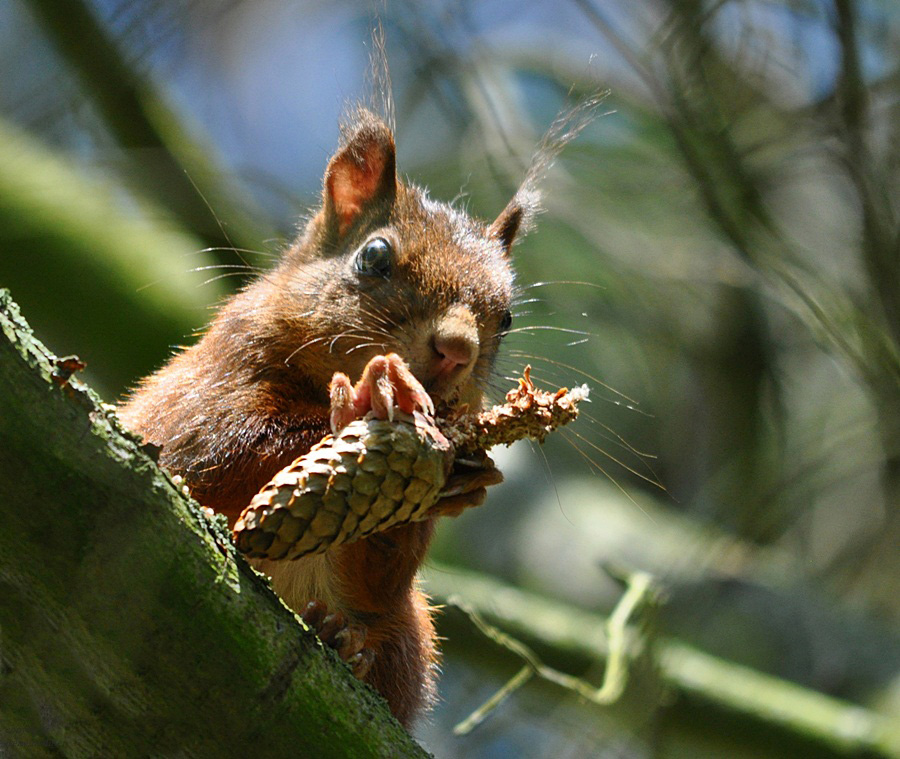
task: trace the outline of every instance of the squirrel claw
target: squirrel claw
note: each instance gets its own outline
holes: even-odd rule
[[[392,353],[384,357],[388,362],[391,382],[394,388],[398,407],[406,413],[411,414],[418,410],[432,416],[435,412],[435,407],[431,397],[400,356]]]
[[[446,498],[461,495],[499,483],[503,481],[503,474],[496,468],[493,460],[486,453],[482,452],[469,458],[459,458],[454,460],[452,469],[440,494],[441,498]]]
[[[493,460],[483,452],[478,458],[457,459],[441,493],[440,498],[431,510],[432,515],[456,517],[467,508],[481,505],[486,497],[486,487],[503,482],[503,475],[495,466]]]
[[[309,602],[300,616],[306,624],[314,630],[323,643],[333,649],[344,662],[348,664],[356,677],[362,679],[368,672],[374,660],[374,652],[365,648],[366,630],[363,626],[347,622],[343,614],[339,612],[329,613],[326,604],[317,600]]]
[[[441,497],[434,506],[430,509],[429,514],[433,516],[445,516],[454,518],[458,516],[466,509],[472,507],[480,506],[486,498],[487,492],[485,487],[479,487],[479,488],[455,495]]]
[[[355,404],[356,394],[348,376],[338,371],[333,377],[329,386],[329,391],[331,407],[330,412],[330,428],[335,435],[348,424],[356,418],[356,408]]]
[[[361,680],[365,678],[372,666],[375,658],[374,652],[370,649],[364,649],[345,660],[356,678]]]
[[[358,383],[354,387],[346,375],[339,372],[334,375],[330,384],[331,411],[330,418],[332,431],[336,434],[347,424],[371,411],[376,418],[393,421],[395,408],[411,415],[418,410],[433,416],[435,412],[434,403],[422,385],[399,355],[392,353],[382,356],[375,356],[368,362]]]

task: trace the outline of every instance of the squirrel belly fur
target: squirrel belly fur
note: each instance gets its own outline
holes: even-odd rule
[[[198,343],[177,353],[163,368],[143,381],[119,411],[125,425],[161,449],[160,464],[172,474],[182,476],[199,503],[226,515],[231,523],[272,476],[333,429],[369,412],[389,416],[392,404],[408,412],[437,401],[479,409],[502,337],[509,328],[514,285],[509,253],[518,230],[534,210],[533,192],[520,191],[492,224],[480,222],[398,179],[391,127],[368,110],[358,109],[343,127],[341,142],[325,171],[321,206],[275,267],[261,275],[223,305]],[[441,505],[440,500],[431,519],[406,525],[296,561],[254,560],[254,566],[271,576],[274,589],[299,614],[315,601],[317,629],[346,657],[353,655],[356,672],[386,698],[395,716],[406,726],[434,699],[437,652],[429,602],[416,586],[416,572],[424,559]],[[484,486],[454,497],[452,513],[484,500]],[[342,624],[356,631],[352,637],[334,633]],[[323,623],[321,608],[333,615]]]

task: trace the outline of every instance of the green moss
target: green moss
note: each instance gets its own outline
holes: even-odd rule
[[[175,488],[89,389],[76,379],[61,385],[52,382],[53,356],[35,339],[5,291],[0,291],[0,415],[0,524],[0,627],[3,631],[0,726],[0,746],[33,746],[69,756],[138,755],[149,750],[223,756],[426,756],[390,715],[383,703],[308,632],[234,551],[221,525],[210,521]]]

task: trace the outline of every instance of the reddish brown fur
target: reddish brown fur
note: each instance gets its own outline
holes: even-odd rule
[[[126,424],[162,449],[160,463],[172,473],[183,476],[200,502],[225,514],[233,522],[252,497],[281,468],[308,449],[329,430],[328,382],[338,370],[356,380],[372,356],[397,351],[432,394],[478,406],[499,342],[498,327],[513,295],[508,253],[520,215],[512,204],[492,229],[447,206],[430,201],[424,191],[401,184],[395,177],[393,139],[387,126],[363,110],[346,130],[343,145],[326,170],[323,206],[279,264],[229,301],[220,311],[199,343],[175,356],[165,367],[144,382],[120,412]],[[415,588],[415,574],[424,558],[433,530],[432,521],[404,526],[299,562],[258,562],[273,578],[274,586],[294,608],[316,596],[367,629],[366,645],[376,654],[366,679],[386,697],[395,715],[407,726],[432,696],[436,664],[435,635],[426,598]],[[355,251],[376,234],[392,242],[395,254],[390,279],[363,278],[352,269]],[[470,340],[476,359],[451,379],[436,374],[439,359],[433,346],[444,330],[455,340]],[[470,315],[463,319],[447,316],[461,308]]]

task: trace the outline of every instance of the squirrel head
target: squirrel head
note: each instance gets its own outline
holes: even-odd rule
[[[336,370],[357,379],[371,356],[395,351],[405,359],[416,376],[435,398],[479,407],[501,340],[510,327],[514,282],[510,253],[516,235],[531,210],[517,195],[493,223],[483,223],[448,205],[432,200],[424,189],[402,182],[397,176],[393,135],[388,125],[369,111],[361,108],[342,130],[341,144],[329,162],[324,176],[322,205],[272,276],[277,285],[280,340],[286,363],[302,370],[314,384],[323,388]]]

